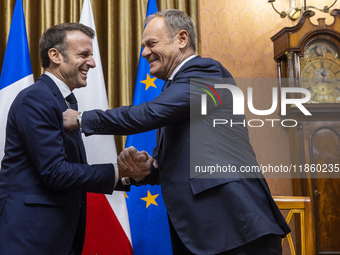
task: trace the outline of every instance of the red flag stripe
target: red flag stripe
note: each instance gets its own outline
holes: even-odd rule
[[[119,222],[106,197],[102,194],[88,193],[87,198],[87,217],[92,220],[87,221],[86,230],[85,243],[83,251],[83,255],[133,255],[132,247],[129,240]]]

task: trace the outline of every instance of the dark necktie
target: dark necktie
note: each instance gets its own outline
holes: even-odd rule
[[[162,88],[162,92],[167,89],[170,85],[171,84],[171,80],[167,80],[164,84]]]
[[[71,94],[66,97],[66,100],[69,104],[70,108],[74,110],[78,110],[78,107],[76,98],[72,92]]]
[[[71,131],[71,132],[75,137],[79,152],[79,158],[81,159],[80,163],[81,162],[85,163],[86,161],[84,155],[86,155],[81,152],[84,151],[84,146],[81,137],[80,129],[79,128]],[[75,95],[72,93],[65,98],[68,103],[70,108],[77,111],[78,109],[77,101]],[[72,254],[74,253],[69,253]]]

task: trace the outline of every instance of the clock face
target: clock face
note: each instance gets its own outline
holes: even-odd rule
[[[335,58],[339,56],[334,48],[334,46],[329,43],[320,40],[310,45],[306,50],[305,54],[304,54],[306,58],[313,59],[319,57]]]
[[[330,59],[324,58],[319,58],[309,61],[301,71],[301,87],[308,89],[311,93],[311,102],[328,103],[340,103],[340,65]]]

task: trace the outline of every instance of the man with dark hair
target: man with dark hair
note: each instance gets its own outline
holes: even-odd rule
[[[151,75],[166,81],[161,94],[150,102],[105,111],[95,110],[81,113],[69,110],[64,113],[64,124],[66,129],[78,128],[77,118],[85,134],[132,134],[157,129],[157,143],[153,156],[157,163],[151,168],[151,174],[138,183],[131,179],[132,184],[160,183],[165,204],[168,214],[173,253],[178,255],[193,254],[256,255],[278,255],[282,253],[281,240],[290,230],[272,197],[266,182],[262,175],[249,173],[246,177],[236,173],[232,175],[226,174],[220,178],[213,178],[207,173],[194,179],[190,174],[190,159],[193,154],[205,163],[213,163],[222,166],[258,166],[254,152],[250,143],[246,126],[239,125],[214,130],[206,124],[209,120],[222,118],[237,121],[244,119],[243,115],[233,116],[232,96],[229,90],[223,90],[220,95],[224,106],[208,105],[209,112],[208,116],[192,115],[190,104],[191,96],[201,96],[202,92],[198,87],[205,87],[203,82],[196,78],[211,78],[221,80],[228,77],[234,83],[230,73],[218,62],[212,59],[195,56],[195,32],[193,22],[184,12],[177,10],[166,10],[148,16],[142,38],[143,56],[149,62]],[[130,151],[121,152],[118,162],[123,167],[136,167],[133,162],[138,162]],[[190,137],[198,140],[200,146],[193,146]],[[195,83],[191,84],[194,77]]]
[[[78,128],[69,133],[64,131],[62,113],[68,108],[77,109],[77,102],[72,92],[75,88],[85,87],[88,70],[96,66],[92,55],[92,39],[95,32],[90,28],[78,23],[67,23],[54,26],[45,31],[40,41],[40,56],[45,72],[36,83],[21,91],[13,102],[9,112],[6,130],[5,156],[2,161],[0,176],[0,254],[23,254],[27,255],[44,254],[49,255],[74,254],[81,255],[85,237],[86,207],[86,192],[112,194],[114,188],[123,189],[120,178],[125,177],[141,178],[150,173],[149,168],[154,160],[143,153],[139,153],[140,163],[137,170],[133,172],[128,171],[114,164],[87,165],[85,150]]]
[[[41,64],[43,68],[48,68],[50,64],[50,59],[48,54],[50,49],[53,48],[57,49],[63,56],[65,61],[68,61],[67,46],[67,42],[65,38],[68,32],[79,31],[83,33],[92,39],[94,38],[95,34],[94,30],[91,28],[79,23],[62,23],[51,27],[44,33],[40,39],[40,56]]]

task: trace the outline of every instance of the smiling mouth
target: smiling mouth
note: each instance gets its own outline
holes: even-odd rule
[[[86,71],[80,71],[83,75],[87,75],[89,73]]]
[[[159,59],[153,59],[148,61],[149,63],[150,64],[151,64],[157,61]]]

